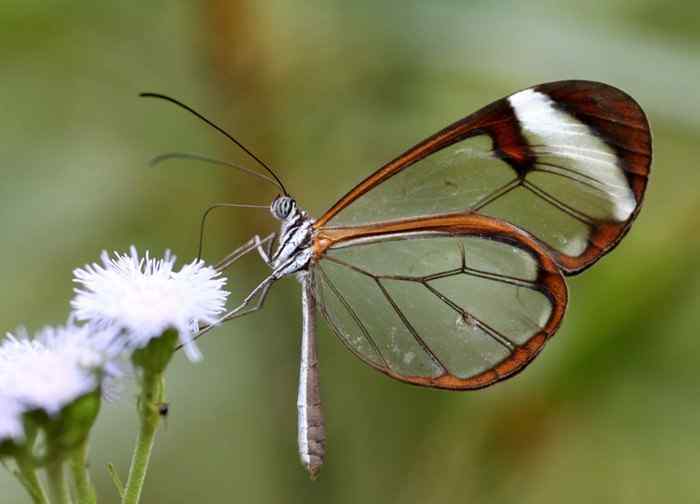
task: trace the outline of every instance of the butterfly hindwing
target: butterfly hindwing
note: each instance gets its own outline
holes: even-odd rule
[[[565,311],[567,296],[566,285],[557,265],[531,236],[502,221],[474,214],[418,219],[387,226],[372,226],[327,230],[320,233],[316,253],[320,259],[313,266],[317,298],[326,319],[346,346],[371,366],[399,380],[425,386],[453,389],[471,389],[484,387],[515,374],[531,361],[558,327]]]

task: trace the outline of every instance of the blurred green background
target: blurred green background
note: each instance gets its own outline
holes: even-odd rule
[[[699,188],[700,184],[700,4],[694,1],[622,0],[586,3],[575,0],[531,2],[441,1],[186,1],[116,2],[5,0],[0,5],[0,196],[2,327],[10,331],[22,323],[32,330],[67,317],[72,268],[97,259],[101,250],[125,250],[131,243],[159,254],[169,247],[184,261],[195,256],[200,213],[215,202],[268,203],[276,192],[262,182],[223,168],[177,161],[149,169],[149,158],[173,150],[193,151],[252,166],[232,145],[185,113],[165,103],[137,98],[139,91],[157,91],[181,98],[236,134],[276,169],[301,204],[317,215],[373,169],[437,129],[512,91],[550,80],[577,78],[606,81],[631,93],[647,111],[653,128],[655,157],[645,207],[624,243],[596,267],[570,282],[571,306],[562,329],[535,363],[517,378],[477,393],[450,393],[405,386],[373,371],[347,352],[322,321],[319,338],[323,397],[328,426],[328,459],[319,481],[309,482],[296,454],[296,398],[300,318],[298,286],[291,279],[277,284],[264,311],[214,331],[201,342],[206,360],[195,366],[179,355],[169,373],[170,416],[157,444],[143,502],[261,502],[405,503],[444,502],[695,502],[700,492],[700,410],[696,372],[700,362]],[[92,464],[103,503],[118,501],[103,466],[113,461],[125,477],[136,427],[134,389],[126,387],[120,400],[105,407],[94,435]],[[254,233],[272,230],[275,224],[264,210],[223,210],[212,218],[205,255],[213,261]],[[240,297],[265,274],[265,267],[252,256],[230,272],[230,287]],[[0,471],[0,502],[27,502],[26,495],[6,471]]]

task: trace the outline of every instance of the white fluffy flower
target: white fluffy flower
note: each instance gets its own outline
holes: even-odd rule
[[[7,395],[0,393],[0,444],[7,441],[22,441],[24,438],[24,433],[21,418],[23,412],[19,403],[13,398]]]
[[[103,251],[101,265],[94,263],[74,271],[74,281],[80,285],[72,302],[75,316],[80,320],[88,321],[101,327],[114,326],[124,330],[127,339],[126,346],[131,349],[142,348],[153,338],[159,337],[166,329],[173,328],[177,330],[182,344],[190,359],[197,360],[201,357],[191,338],[201,323],[210,324],[216,321],[225,308],[228,292],[223,289],[226,281],[218,272],[199,260],[186,265],[179,272],[173,271],[176,258],[167,252],[163,259],[151,259],[147,253],[141,259],[133,246],[129,255],[115,253],[113,258]]]
[[[52,417],[63,408],[83,396],[101,389],[103,380],[117,373],[115,365],[111,363],[110,346],[113,336],[108,332],[97,332],[87,327],[79,327],[69,322],[66,326],[45,328],[32,339],[22,330],[16,335],[9,334],[0,344],[0,438],[4,434],[15,439],[21,436],[21,415],[27,411],[42,410]]]

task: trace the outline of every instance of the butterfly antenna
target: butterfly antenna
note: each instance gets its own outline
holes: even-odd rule
[[[200,225],[200,233],[197,260],[201,260],[203,253],[204,236],[206,220],[210,213],[214,210],[221,208],[242,208],[269,209],[269,205],[240,204],[228,203],[221,203],[219,204],[214,204],[207,208],[203,214]]]
[[[163,162],[174,159],[189,160],[199,161],[216,165],[229,167],[259,178],[273,184],[281,190],[284,188],[274,179],[268,176],[247,168],[228,162],[193,153],[175,152],[171,153],[166,153],[153,158],[149,163],[150,166],[154,166]]]
[[[201,120],[221,133],[234,143],[259,164],[275,179],[285,196],[289,195],[280,179],[269,166],[239,141],[226,131],[192,108],[176,99],[159,93],[144,92],[139,94],[139,96],[161,99],[172,103],[186,110]]]

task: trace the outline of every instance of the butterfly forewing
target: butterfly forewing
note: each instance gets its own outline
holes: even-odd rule
[[[651,141],[646,117],[634,100],[621,91],[604,84],[585,81],[561,81],[530,88],[493,103],[425,140],[373,174],[351,191],[317,221],[316,228],[374,224],[389,220],[469,211],[504,219],[528,231],[544,242],[563,270],[572,273],[582,270],[612,248],[624,234],[639,210],[646,185],[651,157]]]
[[[370,365],[395,378],[420,385],[457,389],[479,388],[509,376],[523,368],[539,351],[546,340],[558,327],[566,305],[566,286],[557,266],[529,235],[499,220],[472,214],[419,219],[384,225],[326,230],[320,233],[317,242],[319,259],[313,268],[317,295],[325,317],[347,347]]]

